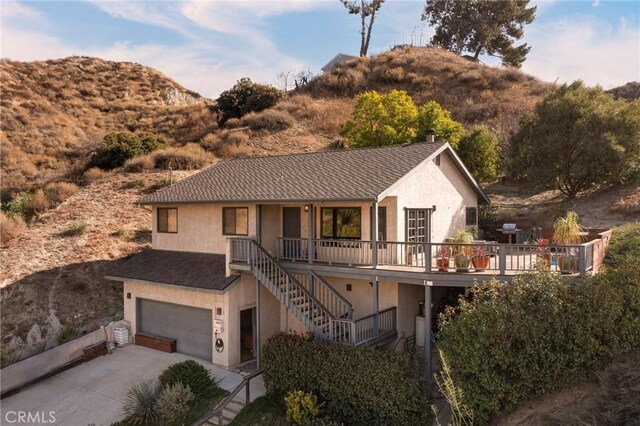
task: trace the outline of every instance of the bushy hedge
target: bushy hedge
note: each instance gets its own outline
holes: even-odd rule
[[[548,273],[539,273],[515,277],[512,283],[492,282],[480,284],[472,288],[456,309],[450,308],[441,316],[439,338],[439,344],[450,364],[454,381],[463,391],[465,404],[471,408],[479,424],[486,424],[491,416],[508,410],[517,404],[566,385],[577,378],[586,376],[619,354],[640,349],[640,273],[630,266],[619,270],[612,270],[577,283],[574,279]]]
[[[137,156],[149,153],[157,149],[169,147],[164,139],[160,137],[152,135],[137,135],[130,133],[118,132],[108,134],[104,137],[90,166],[95,166],[105,170],[109,170],[123,166],[126,161]]]
[[[636,262],[640,257],[640,222],[635,222],[616,227],[613,232],[610,243],[607,249],[607,253],[605,259],[605,263],[608,267],[617,268],[628,262]]]
[[[187,360],[182,362],[172,364],[163,371],[159,377],[159,380],[163,388],[180,383],[189,387],[196,396],[200,396],[215,384],[214,380],[211,378],[210,373],[206,368],[199,363],[193,360]]]
[[[239,118],[250,112],[258,112],[266,109],[276,104],[279,99],[284,95],[276,88],[268,85],[255,83],[248,78],[242,78],[230,89],[222,92],[211,109],[221,115],[217,124],[222,125],[228,120],[234,118]]]
[[[320,413],[348,425],[392,424],[397,425],[425,424],[428,417],[428,403],[423,385],[421,371],[413,366],[407,354],[390,351],[383,351],[366,348],[356,348],[343,345],[323,342],[311,336],[277,334],[270,338],[263,349],[262,363],[267,394],[281,400],[292,391],[301,390],[315,394],[324,405]]]

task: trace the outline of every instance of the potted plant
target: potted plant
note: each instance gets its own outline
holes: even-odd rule
[[[473,248],[472,265],[476,271],[481,272],[485,271],[489,267],[490,259],[490,254],[487,249],[483,246],[477,246]]]
[[[461,229],[453,238],[451,242],[456,245],[454,249],[455,256],[454,257],[454,263],[457,272],[468,272],[471,261],[472,247],[464,245],[473,243],[473,235],[471,231],[467,229]]]
[[[558,244],[565,245],[579,245],[582,241],[581,233],[582,229],[578,222],[578,216],[574,211],[569,211],[565,217],[558,217],[554,223],[554,228],[553,241]],[[575,247],[567,247],[563,250],[564,254],[558,256],[558,267],[562,273],[572,273],[578,271],[578,261]]]
[[[537,256],[539,260],[546,262],[546,266],[550,266],[552,257],[548,239],[540,238],[536,240],[538,245],[537,250]]]
[[[451,251],[449,246],[443,246],[438,249],[436,253],[437,266],[439,272],[448,272],[448,270],[450,259]]]

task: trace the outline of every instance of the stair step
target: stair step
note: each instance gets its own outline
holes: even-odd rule
[[[229,405],[233,404],[234,405],[238,406],[243,407],[245,406],[245,402],[240,400],[234,400],[236,399],[229,401]]]
[[[226,414],[232,414],[233,417],[238,414],[241,410],[243,408],[237,406],[231,407],[228,404],[223,410],[223,416]]]

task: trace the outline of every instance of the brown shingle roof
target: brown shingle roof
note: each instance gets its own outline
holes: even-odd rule
[[[171,186],[139,199],[140,204],[198,203],[205,202],[284,202],[291,201],[358,200],[366,201],[373,200],[402,177],[445,145],[442,141],[434,143],[420,143],[372,148],[298,154],[278,156],[246,158],[224,161]]]
[[[146,249],[140,253],[122,262],[116,266],[107,274],[107,278],[117,280],[131,279],[213,290],[222,291],[239,278],[239,275],[226,276],[225,255],[215,254],[160,250]]]

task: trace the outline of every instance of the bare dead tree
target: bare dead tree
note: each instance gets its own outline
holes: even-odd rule
[[[385,1],[383,0],[372,0],[368,1],[364,0],[340,0],[347,9],[350,14],[360,15],[361,21],[361,36],[360,57],[366,57],[368,52],[371,35],[377,12]]]

